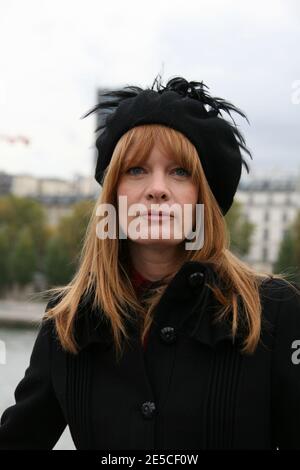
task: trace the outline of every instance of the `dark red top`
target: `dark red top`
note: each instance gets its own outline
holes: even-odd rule
[[[153,281],[151,281],[146,278],[139,272],[133,267],[131,267],[130,270],[130,275],[131,281],[138,297],[142,294],[144,289],[145,289],[151,285]],[[143,347],[146,348],[149,331],[148,332],[144,340]]]

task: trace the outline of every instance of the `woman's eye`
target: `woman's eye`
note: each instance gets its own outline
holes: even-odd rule
[[[179,168],[175,168],[175,171],[180,173],[179,176],[189,176],[189,172],[183,168],[181,167],[177,167]]]
[[[141,167],[137,166],[136,167],[132,167],[127,170],[127,173],[131,175],[137,175],[144,171],[145,170]],[[172,170],[176,172],[178,176],[189,176],[190,174],[188,171],[181,167],[179,167]]]
[[[133,175],[135,174],[139,174],[139,172],[134,170],[143,170],[143,168],[141,167],[135,166],[137,167],[132,167],[127,170],[128,173]]]

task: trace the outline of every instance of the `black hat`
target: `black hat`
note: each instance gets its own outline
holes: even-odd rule
[[[95,179],[102,185],[105,170],[109,164],[115,147],[120,137],[133,127],[146,124],[161,124],[179,131],[187,137],[196,148],[209,185],[224,215],[227,213],[232,204],[241,175],[242,163],[249,174],[249,168],[240,151],[244,151],[252,158],[251,153],[245,144],[244,137],[238,129],[229,111],[234,111],[243,117],[249,122],[246,115],[231,103],[220,98],[212,97],[203,89],[208,87],[202,82],[188,81],[181,77],[172,78],[164,87],[161,83],[161,79],[156,77],[151,87],[145,89],[135,86],[127,86],[121,89],[104,92],[101,96],[106,98],[85,114],[83,118],[96,111],[101,112],[100,116],[104,116],[104,123],[95,130],[102,130],[96,141],[98,156],[95,175]],[[221,109],[225,111],[232,118],[233,124],[222,117]]]

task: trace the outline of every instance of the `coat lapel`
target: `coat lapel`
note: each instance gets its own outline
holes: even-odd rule
[[[210,285],[221,285],[220,280],[211,265],[203,262],[189,261],[183,265],[170,282],[154,312],[153,323],[160,329],[169,326],[173,327],[178,334],[188,336],[212,348],[216,347],[218,343],[225,340],[233,342],[230,323],[224,320],[216,322],[217,315],[220,305],[209,286]],[[75,337],[80,349],[85,348],[94,343],[101,343],[105,347],[109,347],[113,340],[109,322],[100,308],[92,309],[90,301],[85,301],[80,308],[78,317],[75,324]],[[239,330],[234,343],[242,341],[243,336]],[[197,284],[194,279],[198,277],[203,280]],[[126,320],[126,326],[130,328],[133,325]]]
[[[188,336],[212,348],[216,347],[219,342],[226,340],[233,342],[230,323],[224,320],[216,322],[219,310],[221,306],[209,286],[219,286],[222,290],[222,284],[216,272],[210,264],[190,261],[184,264],[169,285],[156,310],[155,317],[156,324],[160,328],[167,326],[173,327],[178,334]],[[196,272],[201,280],[200,273],[203,279],[198,285],[191,281],[195,279]],[[241,339],[242,335],[238,331],[235,342]]]

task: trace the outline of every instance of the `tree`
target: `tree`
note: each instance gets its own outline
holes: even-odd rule
[[[14,248],[11,253],[10,266],[11,275],[11,279],[23,286],[31,282],[37,265],[37,257],[31,232],[29,227],[23,227],[17,235],[17,239]]]
[[[228,212],[225,216],[225,219],[229,233],[230,237],[230,246],[233,252],[234,252],[239,256],[245,256],[249,251],[251,242],[251,238],[255,225],[247,220],[245,216],[242,213],[242,206],[240,202],[234,200],[233,204]]]
[[[0,292],[2,292],[9,282],[10,278],[9,269],[9,240],[6,227],[1,227],[0,225]]]
[[[48,241],[46,254],[45,259],[45,273],[48,283],[52,285],[60,285],[68,283],[70,281],[75,269],[75,264],[71,262],[66,243],[61,237],[60,235],[55,235],[57,236],[53,237]]]
[[[74,204],[72,213],[60,219],[57,229],[57,233],[64,242],[67,253],[71,262],[76,263],[78,260],[82,247],[88,223],[90,219],[95,202],[87,199]]]
[[[79,258],[81,252],[86,231],[92,212],[95,202],[88,200],[75,203],[71,214],[62,218],[59,222],[54,235],[49,241],[47,245],[47,251],[45,261],[45,271],[49,284],[54,285],[61,285],[69,282],[74,274],[78,264]]]
[[[42,269],[44,252],[47,239],[46,216],[42,205],[31,198],[25,198],[12,195],[0,197],[0,230],[1,280],[2,290],[10,284],[16,282],[22,285],[32,280],[35,269]]]
[[[295,282],[300,283],[300,252],[299,248],[300,236],[300,215],[299,213],[293,224],[291,224],[282,240],[280,245],[277,259],[273,266],[274,273],[281,273],[288,274],[288,279]]]
[[[298,213],[292,226],[292,228],[294,236],[295,256],[295,262],[298,268],[300,268],[300,211],[298,211]]]

